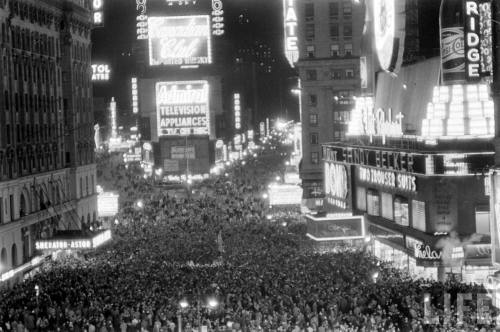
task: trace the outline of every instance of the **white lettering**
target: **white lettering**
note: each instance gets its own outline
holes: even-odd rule
[[[416,177],[412,175],[392,172],[374,168],[360,167],[359,170],[359,177],[360,181],[366,182],[398,189],[406,191],[417,192]]]
[[[415,243],[414,246],[414,253],[416,258],[429,259],[437,260],[441,259],[442,253],[443,252],[437,252],[433,250],[431,251],[430,247],[427,245],[422,249],[423,245],[419,243]]]
[[[474,1],[467,1],[466,4],[466,15],[479,15],[478,7],[476,2]]]

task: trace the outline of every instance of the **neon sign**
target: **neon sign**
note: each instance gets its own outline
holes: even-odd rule
[[[325,195],[329,203],[336,206],[343,208],[347,208],[346,200],[348,193],[348,186],[349,184],[347,172],[345,166],[339,164],[329,163],[325,163]]]
[[[187,16],[155,17],[148,18],[149,40],[149,63],[151,66],[158,65],[171,65],[188,66],[212,63],[211,52],[211,44],[209,20],[209,15]]]
[[[103,14],[104,0],[92,0],[92,18],[94,26],[99,26],[99,27],[103,26]]]
[[[417,189],[416,184],[416,177],[412,175],[401,173],[397,173],[379,169],[375,168],[359,167],[359,180],[361,181],[394,188],[412,192],[416,192]]]
[[[442,252],[436,252],[435,250],[431,250],[431,249],[427,244],[424,248],[421,243],[415,243],[414,246],[414,253],[416,258],[426,259],[433,260],[440,260],[442,255]]]
[[[173,136],[178,135],[182,136],[189,135],[209,135],[209,86],[207,81],[181,81],[179,82],[157,82],[156,87],[157,121],[158,127],[158,136]]]
[[[94,81],[107,81],[109,80],[110,72],[109,66],[104,64],[93,64],[91,65],[92,71],[92,76],[91,80]]]
[[[132,102],[132,108],[133,114],[137,114],[139,112],[138,103],[138,84],[137,79],[138,78],[135,77],[131,78],[131,82]]]
[[[233,97],[234,105],[234,111],[235,129],[239,130],[240,128],[241,130],[241,113],[240,94],[238,93],[234,93]]]
[[[295,0],[283,0],[284,14],[284,25],[285,47],[285,54],[287,59],[292,67],[299,57],[298,39],[297,32],[297,22],[298,22],[295,5]]]
[[[222,0],[212,0],[212,34],[218,36],[223,35],[224,33],[224,16],[223,18],[224,11],[222,10],[223,6]]]
[[[148,27],[147,4],[147,0],[136,0],[136,10],[138,14],[136,18],[136,27],[137,39],[139,40],[148,39]]]

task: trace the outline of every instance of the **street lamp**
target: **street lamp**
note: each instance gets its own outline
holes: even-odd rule
[[[262,196],[263,199],[267,199],[268,198],[268,194],[266,193],[265,192]]]
[[[214,309],[218,306],[218,302],[217,299],[213,298],[210,298],[208,301],[208,305],[210,309]]]

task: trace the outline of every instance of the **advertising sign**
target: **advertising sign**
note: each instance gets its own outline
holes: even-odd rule
[[[497,267],[500,266],[500,199],[500,169],[490,169],[490,174],[489,172],[491,182],[490,187],[490,228],[491,232],[492,260],[493,265]]]
[[[348,199],[349,189],[350,183],[346,166],[339,164],[325,162],[324,174],[325,184],[325,197],[328,203],[335,206],[345,209],[348,207]]]
[[[132,77],[131,79],[131,83],[132,103],[132,108],[133,114],[137,114],[139,112],[138,101],[138,84],[137,79],[136,77]]]
[[[285,55],[292,68],[297,61],[299,57],[298,39],[297,32],[297,27],[298,21],[296,11],[296,0],[283,0],[284,20],[285,51]]]
[[[156,87],[157,120],[158,132],[158,136],[209,135],[209,86],[207,81],[183,81],[181,82],[157,82]]]
[[[103,192],[98,195],[98,201],[97,199],[98,207],[98,215],[101,217],[109,217],[113,216],[117,214],[119,205],[118,204],[119,195],[111,192]]]
[[[368,77],[367,60],[366,56],[361,56],[360,59],[360,75],[361,87],[362,89],[366,89],[368,86]]]
[[[171,149],[171,159],[195,159],[195,147],[193,146],[172,146]]]
[[[222,0],[212,0],[212,34],[218,36],[220,36],[224,34],[224,17],[223,4]]]
[[[234,93],[233,97],[233,101],[234,105],[233,104],[234,111],[234,113],[235,129],[239,130],[240,128],[241,130],[241,105],[240,94],[238,93]]]
[[[302,198],[302,188],[298,185],[281,184],[279,185],[272,185],[269,189],[268,193],[269,197],[269,202],[270,206],[281,205],[300,205]]]
[[[97,27],[102,27],[104,24],[103,14],[104,4],[104,0],[92,0],[92,17],[93,25]]]
[[[149,0],[136,0],[136,31],[137,39],[139,40],[143,40],[148,39],[148,26],[147,5],[147,1]]]
[[[158,65],[169,65],[188,66],[212,63],[211,54],[211,36],[209,19],[209,15],[194,15],[190,16],[148,17],[149,61],[149,65],[153,66]]]
[[[110,72],[109,65],[105,64],[93,64],[91,65],[92,71],[92,75],[91,80],[94,81],[107,81],[109,80]]]
[[[179,167],[179,160],[169,159],[164,159],[163,168],[164,168],[164,172],[178,172],[180,168]]]
[[[317,217],[310,215],[306,215],[307,223],[307,231],[306,235],[310,238],[316,241],[336,241],[343,240],[364,239],[366,234],[364,216],[358,216],[328,215],[325,217]]]

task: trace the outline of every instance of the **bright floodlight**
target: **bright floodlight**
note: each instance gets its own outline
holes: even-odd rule
[[[263,199],[267,199],[268,198],[268,194],[266,193],[265,192],[262,196]]]
[[[216,299],[212,298],[208,300],[208,305],[210,308],[214,308],[218,306],[218,301]]]
[[[180,307],[184,309],[188,307],[189,305],[187,301],[185,300],[181,300],[179,303]]]

